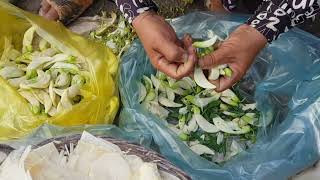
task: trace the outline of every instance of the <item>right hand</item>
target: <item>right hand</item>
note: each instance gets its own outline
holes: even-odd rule
[[[133,25],[150,59],[153,66],[157,69],[161,71],[171,77],[175,79],[180,79],[191,74],[193,71],[197,60],[196,56],[196,52],[192,45],[192,40],[190,36],[185,36],[182,43],[177,37],[176,34],[171,26],[166,22],[164,18],[151,11],[147,11],[135,18],[133,22]]]

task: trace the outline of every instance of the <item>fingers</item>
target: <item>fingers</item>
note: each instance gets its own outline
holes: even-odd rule
[[[159,70],[171,77],[175,79],[178,79],[182,77],[178,76],[177,72],[179,65],[175,63],[172,63],[163,58],[159,60],[158,61],[157,66],[156,66],[158,70]]]
[[[192,45],[192,39],[191,35],[187,34],[185,34],[183,39],[182,42],[183,40],[183,45],[186,50],[188,51],[188,55],[190,56],[191,55],[195,57],[196,58],[197,58],[197,54],[196,50]]]
[[[203,57],[199,59],[199,66],[203,69],[210,69],[218,65],[224,64],[228,63],[228,49],[221,46],[221,47],[222,48],[218,49],[212,53]]]
[[[188,60],[188,54],[187,49],[190,47],[192,47],[192,37],[188,34],[186,34],[182,40],[183,41],[178,40],[178,38],[176,42],[172,41],[169,39],[164,39],[162,42],[158,42],[158,44],[155,48],[155,50],[164,56],[167,61],[172,62],[178,62],[182,63]]]
[[[197,62],[197,58],[195,49],[191,45],[188,49],[188,54],[189,54],[187,62],[183,63],[185,64],[180,65],[178,70],[178,75],[181,74],[182,76],[183,77],[188,76],[193,73],[194,69],[195,66]],[[179,73],[179,71],[180,71],[182,72]]]
[[[157,51],[164,56],[167,61],[172,62],[181,62],[181,63],[187,60],[188,59],[188,55],[186,51],[180,46],[179,47],[179,43],[176,43],[169,40],[165,40],[162,42],[158,42],[158,44],[155,50]]]
[[[164,57],[159,59],[156,65],[157,69],[158,69],[166,74],[171,77],[175,79],[180,79],[191,74],[193,71],[194,67],[196,63],[196,57],[194,54],[190,53],[188,57],[188,60],[183,63],[174,63],[167,61]],[[191,47],[187,50],[190,52],[194,51],[193,50]]]
[[[59,16],[57,12],[47,1],[48,0],[42,0],[41,5],[41,7],[39,11],[39,15],[40,15],[49,20],[55,20],[59,19]]]
[[[190,34],[185,34],[182,41],[183,41],[184,46],[187,50],[189,47],[192,47],[192,38]]]
[[[166,40],[159,45],[159,48],[155,49],[150,55],[152,64],[159,70],[171,77],[175,79],[180,79],[186,76],[188,76],[192,73],[197,62],[196,50],[192,45],[192,39],[190,35],[185,35],[182,41],[176,42],[171,42],[170,40]]]
[[[216,90],[217,92],[221,92],[232,87],[232,86],[242,78],[243,74],[239,71],[233,68],[233,69],[234,69],[231,77],[228,77],[224,76],[213,82],[212,83],[216,85]],[[230,67],[231,68],[232,70],[232,67]]]
[[[46,0],[42,0],[41,5],[41,7],[39,11],[39,15],[43,16],[43,15],[47,13],[51,7],[50,5]]]
[[[55,20],[59,19],[59,16],[57,12],[54,8],[51,7],[51,8],[48,12],[43,15],[43,17],[44,17],[49,20]]]

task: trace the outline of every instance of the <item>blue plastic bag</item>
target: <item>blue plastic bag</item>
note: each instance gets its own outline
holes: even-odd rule
[[[241,83],[240,87],[248,98],[253,98],[258,104],[258,108],[262,113],[262,122],[266,124],[270,123],[268,127],[260,129],[257,142],[252,148],[230,160],[222,167],[206,160],[195,154],[166,127],[166,122],[159,119],[145,110],[138,102],[138,89],[137,84],[144,74],[148,75],[155,72],[150,63],[142,46],[139,42],[135,42],[129,51],[122,57],[120,76],[120,92],[124,107],[120,116],[120,125],[127,130],[138,130],[151,133],[161,153],[175,164],[190,174],[194,180],[215,179],[266,179],[271,180],[285,179],[296,174],[320,159],[320,122],[320,40],[313,36],[298,29],[294,29],[282,36],[262,51]],[[170,21],[180,38],[185,33],[189,33],[195,38],[203,38],[209,28],[224,38],[238,26],[245,21],[247,17],[237,15],[225,16],[197,12]]]

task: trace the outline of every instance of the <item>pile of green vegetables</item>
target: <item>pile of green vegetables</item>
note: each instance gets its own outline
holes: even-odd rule
[[[117,14],[113,13],[111,13],[111,18],[108,18],[106,12],[102,13],[102,22],[99,28],[96,30],[90,33],[91,38],[103,43],[109,48],[113,51],[113,53],[117,55],[119,59],[123,53],[129,48],[133,40],[137,37],[131,25],[127,22],[123,16],[117,16]]]
[[[215,91],[215,86],[206,79],[214,80],[222,76],[232,76],[232,70],[226,65],[221,65],[210,70],[208,78],[200,68],[196,67],[194,74],[194,80],[189,77],[185,77],[180,80],[173,79],[158,71],[156,74],[149,77],[143,76],[142,81],[138,83],[140,91],[139,98],[139,102],[152,113],[164,120],[168,121],[168,127],[177,134],[182,141],[189,146],[191,150],[205,158],[216,163],[223,163],[251,146],[256,140],[259,117],[260,116],[255,103],[249,102],[236,91],[237,85],[220,93]],[[209,40],[201,42],[196,42],[192,45],[197,48],[199,56],[202,56],[213,51],[213,47],[218,43],[219,39],[216,35],[212,35]]]
[[[25,32],[21,52],[14,47],[10,38],[5,38],[4,50],[1,56],[0,65],[0,76],[8,81],[8,83],[18,91],[20,95],[28,101],[34,114],[41,114],[51,116],[53,116],[58,113],[70,109],[74,105],[80,102],[82,98],[80,90],[83,85],[88,81],[88,76],[87,65],[85,61],[72,55],[60,51],[36,33],[36,27],[31,27]]]

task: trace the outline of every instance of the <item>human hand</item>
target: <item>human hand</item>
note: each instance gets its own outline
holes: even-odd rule
[[[149,12],[145,12],[134,19],[133,25],[149,57],[153,66],[164,73],[173,78],[178,79],[182,78],[189,75],[193,72],[195,64],[197,59],[195,50],[192,46],[192,40],[190,36],[185,36],[182,43],[177,37],[176,34],[171,26],[166,22],[164,18],[151,11],[147,11]]]
[[[210,69],[219,65],[226,64],[231,68],[233,73],[231,77],[222,77],[217,80],[211,82],[217,86],[216,90],[219,92],[229,88],[243,77],[253,62],[258,53],[264,48],[267,42],[266,38],[262,34],[252,27],[247,25],[242,25],[230,34],[229,38],[222,43],[214,52],[200,59],[199,60],[199,66],[203,69]]]
[[[74,20],[84,12],[93,2],[93,0],[62,0],[64,1],[58,0],[42,0],[41,5],[41,7],[39,11],[39,14],[49,20],[60,20],[63,24],[67,24],[73,21]]]
[[[59,16],[56,10],[49,4],[47,0],[42,0],[41,2],[41,6],[39,11],[39,15],[40,15],[44,17],[49,20],[58,20]]]

